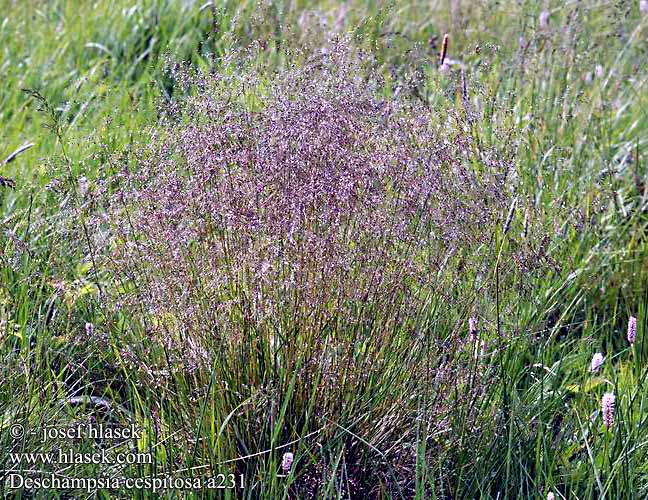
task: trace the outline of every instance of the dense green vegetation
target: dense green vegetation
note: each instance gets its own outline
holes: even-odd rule
[[[647,326],[648,322],[648,114],[648,7],[636,1],[404,2],[202,2],[190,0],[0,0],[0,161],[0,221],[0,435],[1,491],[5,497],[183,498],[549,498],[648,498]],[[252,281],[227,250],[248,241],[206,226],[207,244],[186,241],[168,253],[147,217],[169,215],[138,200],[147,187],[168,194],[175,185],[165,176],[176,171],[191,174],[183,187],[201,188],[192,178],[201,167],[182,135],[196,125],[204,142],[219,134],[224,101],[235,116],[268,118],[270,109],[289,121],[314,102],[337,102],[337,97],[359,102],[350,119],[361,135],[381,125],[383,105],[400,124],[366,141],[393,166],[389,148],[441,158],[440,192],[453,199],[456,219],[443,219],[449,234],[427,246],[398,245],[418,265],[428,259],[430,280],[412,274],[411,288],[389,296],[351,263],[331,294],[349,300],[336,309],[332,300],[303,301],[299,294],[269,319],[253,311]],[[130,488],[10,488],[8,475],[19,470],[56,471],[59,478],[198,478],[235,473],[236,488],[217,490]],[[150,454],[153,464],[16,464],[15,453],[103,450]],[[136,441],[42,439],[41,429],[99,421],[138,428]],[[273,127],[248,128],[240,121],[242,151],[251,152]],[[359,163],[370,154],[346,135],[346,121],[335,131],[345,137],[344,150]],[[426,301],[410,311],[400,303],[413,287]],[[127,240],[155,249],[141,263]],[[340,291],[351,283],[369,290],[362,300]],[[232,272],[222,289],[209,288],[222,268]],[[373,241],[369,229],[361,240],[340,240],[352,250]],[[439,64],[443,35],[449,33],[449,64]],[[601,404],[606,392],[615,396],[612,422]],[[284,111],[272,91],[303,105]],[[391,207],[396,180],[377,199]],[[284,290],[277,275],[258,290]],[[185,205],[177,230],[193,222]],[[636,340],[628,342],[630,318],[636,318]],[[222,237],[224,252],[213,260],[216,237]],[[182,291],[170,287],[176,277],[188,278]],[[229,139],[214,139],[215,148],[229,151]],[[341,51],[341,76],[329,68]],[[592,370],[594,353],[603,353],[603,363]],[[395,258],[386,264],[390,272],[403,263]],[[237,304],[221,316],[220,303]],[[289,451],[295,462],[281,467]],[[299,137],[312,137],[302,124]],[[120,216],[127,227],[114,230]],[[301,143],[287,139],[290,151]]]

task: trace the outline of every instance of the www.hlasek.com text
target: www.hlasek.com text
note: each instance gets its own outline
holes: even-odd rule
[[[153,458],[150,453],[142,452],[113,452],[103,449],[93,452],[78,452],[74,449],[60,450],[46,453],[42,452],[22,452],[10,453],[10,462],[14,465],[20,464],[24,465],[45,464],[64,464],[68,465],[77,464],[115,464],[119,465],[142,464],[153,464]]]

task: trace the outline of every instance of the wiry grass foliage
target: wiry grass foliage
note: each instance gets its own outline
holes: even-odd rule
[[[168,109],[163,124],[152,135],[138,165],[108,179],[108,212],[96,221],[111,234],[106,240],[107,270],[120,281],[114,304],[131,318],[144,314],[134,326],[137,340],[119,342],[123,358],[158,385],[172,387],[173,378],[190,372],[200,380],[238,377],[231,383],[246,388],[226,397],[226,414],[261,397],[270,408],[283,409],[275,421],[264,419],[258,408],[245,411],[246,431],[236,431],[237,423],[230,422],[217,439],[229,440],[229,449],[244,454],[252,439],[258,449],[271,449],[317,427],[318,439],[325,435],[348,468],[348,495],[375,495],[383,488],[393,494],[414,491],[416,463],[467,445],[483,389],[477,365],[496,339],[467,337],[465,318],[486,295],[495,298],[493,244],[500,240],[498,257],[514,263],[527,262],[537,249],[530,232],[502,255],[502,248],[515,212],[515,184],[509,175],[512,168],[494,149],[485,149],[468,134],[433,129],[430,109],[410,101],[380,99],[371,80],[357,78],[363,57],[336,43],[331,53],[309,68],[285,70],[267,80],[237,59],[236,73],[225,68],[216,76],[179,71],[174,78],[196,92]],[[317,458],[312,440],[300,441],[294,490],[318,495],[324,485],[312,476],[318,467],[331,467],[329,459]],[[167,378],[150,372],[151,348],[159,351]],[[497,286],[509,286],[519,267],[504,266]],[[476,275],[472,286],[459,288],[457,278],[459,273]],[[465,407],[459,430],[449,412]],[[454,318],[440,312],[441,303],[457,312]],[[368,466],[376,461],[387,463],[387,471]],[[437,435],[456,436],[438,442]],[[233,436],[247,436],[238,444]]]
[[[370,2],[229,2],[219,7],[207,2],[153,0],[94,2],[0,1],[0,146],[7,161],[0,166],[0,463],[3,469],[35,467],[11,462],[11,452],[51,452],[70,443],[8,434],[16,422],[30,429],[90,422],[135,423],[144,436],[127,446],[153,455],[155,464],[46,466],[42,469],[78,476],[201,476],[224,472],[243,473],[244,489],[222,492],[228,498],[646,498],[646,332],[648,276],[646,238],[646,9],[640,2],[395,2],[385,6]],[[85,492],[98,497],[218,497],[219,492],[97,491]],[[96,451],[107,443],[85,440],[73,443],[77,451]],[[80,494],[72,491],[25,491],[43,498]],[[450,33],[446,65],[438,63],[443,34]],[[350,43],[328,43],[346,31]]]

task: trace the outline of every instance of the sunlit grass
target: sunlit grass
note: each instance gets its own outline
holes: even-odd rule
[[[0,238],[0,464],[10,470],[9,452],[55,449],[32,435],[17,441],[7,431],[17,421],[35,430],[46,425],[71,425],[93,413],[93,404],[73,402],[75,396],[97,396],[111,403],[108,418],[123,424],[134,420],[144,434],[136,446],[154,455],[156,464],[127,467],[125,475],[243,473],[245,489],[224,491],[229,497],[290,498],[310,492],[318,498],[360,497],[368,491],[381,498],[547,498],[645,498],[648,494],[646,436],[646,330],[648,311],[646,148],[648,137],[647,47],[648,19],[639,12],[639,2],[408,2],[353,1],[346,10],[336,2],[233,2],[216,9],[204,1],[146,1],[0,0],[0,162],[27,142],[35,145],[0,167],[0,176],[15,180],[15,189],[0,187],[2,231]],[[436,300],[415,326],[440,340],[467,330],[467,316],[478,315],[488,345],[469,382],[484,389],[472,404],[458,404],[443,422],[418,418],[436,389],[421,390],[422,380],[410,380],[404,367],[426,357],[425,345],[411,353],[398,346],[372,346],[382,357],[381,369],[368,374],[363,390],[346,385],[329,404],[330,414],[316,414],[316,400],[286,361],[305,363],[312,333],[288,337],[301,340],[276,360],[272,344],[253,341],[258,332],[250,330],[240,350],[224,351],[215,367],[189,374],[168,365],[168,351],[147,343],[139,322],[108,315],[99,287],[108,285],[107,269],[95,269],[83,222],[100,208],[78,197],[81,189],[97,190],[96,180],[140,164],[141,143],[159,120],[159,102],[172,100],[180,91],[166,72],[169,61],[184,60],[202,69],[220,71],[218,59],[236,48],[258,46],[257,64],[267,78],[287,61],[314,63],[329,37],[347,35],[374,58],[368,65],[384,82],[376,91],[387,99],[395,94],[426,103],[435,111],[430,126],[449,141],[464,134],[515,166],[509,174],[517,202],[509,232],[493,232],[493,248],[505,255],[517,247],[528,229],[546,238],[541,276],[527,279],[521,274],[514,285],[465,304]],[[467,296],[481,280],[490,284],[511,265],[493,249],[492,264],[483,274],[469,266],[441,284],[455,297]],[[401,421],[402,451],[417,457],[411,470],[396,468],[383,438],[391,424]],[[437,71],[439,45],[444,33],[450,33],[449,57],[462,63],[446,74]],[[607,391],[616,394],[615,423],[607,431],[600,414],[601,396]],[[119,469],[85,465],[74,469],[76,477],[121,473]],[[628,317],[638,317],[637,341],[631,349],[626,338]],[[296,455],[292,473],[282,478],[281,459],[287,449]],[[467,387],[458,383],[453,394],[435,395],[462,402]],[[588,371],[595,351],[606,357],[598,373]],[[39,91],[52,112],[39,111],[43,106],[23,89]],[[124,491],[122,495],[153,498],[172,494]],[[85,338],[85,322],[92,322],[100,337]],[[126,345],[137,346],[131,359],[124,359]],[[547,27],[539,26],[542,10],[549,12]],[[382,478],[376,484],[360,485],[367,477]],[[411,426],[403,425],[404,412],[411,412]],[[41,499],[64,493],[40,491]]]

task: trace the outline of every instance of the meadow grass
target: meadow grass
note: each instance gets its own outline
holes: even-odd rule
[[[646,332],[648,305],[646,146],[648,140],[646,44],[648,21],[638,2],[349,2],[235,2],[213,6],[208,2],[148,0],[103,2],[0,0],[0,161],[25,144],[35,144],[1,166],[0,175],[16,185],[0,187],[2,210],[0,302],[0,460],[3,470],[53,470],[67,477],[203,477],[221,473],[242,475],[243,488],[205,491],[134,489],[75,491],[76,496],[139,498],[548,498],[645,498],[648,494],[646,436]],[[402,319],[391,301],[346,316],[369,320],[334,324],[309,323],[307,312],[295,308],[276,320],[276,329],[249,321],[245,313],[229,316],[239,338],[218,337],[206,365],[150,338],[151,323],[161,317],[124,306],[118,311],[107,297],[130,296],[149,282],[131,276],[157,276],[140,263],[120,276],[101,251],[94,217],[107,211],[101,194],[107,182],[157,159],[147,143],[174,130],[164,124],[164,108],[203,91],[178,84],[169,69],[178,60],[205,72],[237,74],[244,67],[261,82],[248,88],[246,107],[258,106],[280,70],[314,64],[335,37],[350,39],[351,50],[366,53],[360,76],[373,83],[377,101],[406,100],[424,108],[430,132],[442,142],[469,144],[468,163],[480,174],[494,160],[506,166],[507,197],[482,246],[462,259],[453,254],[430,282],[430,300],[414,316]],[[151,453],[153,464],[14,464],[13,452],[96,451],[94,440],[41,440],[39,435],[11,436],[14,424],[36,432],[47,426],[70,426],[95,420],[135,426],[142,432],[137,442],[116,443],[113,450]],[[5,497],[61,498],[71,490],[10,490],[6,480],[0,487]],[[197,330],[177,323],[181,313],[168,307],[165,330],[171,338]],[[474,359],[468,320],[475,316],[485,352]],[[615,393],[614,423],[606,429],[601,412],[601,398]],[[450,71],[438,71],[438,54],[444,33],[449,33]],[[513,260],[526,240],[534,243],[532,260]],[[625,332],[630,316],[637,318],[637,340],[630,346]],[[208,312],[215,306],[209,293],[198,294],[197,304]],[[232,295],[245,304],[246,288],[234,280]],[[589,371],[594,352],[605,355],[599,371]],[[285,452],[294,453],[294,463],[285,473],[280,466]],[[199,279],[204,266],[182,268]]]

